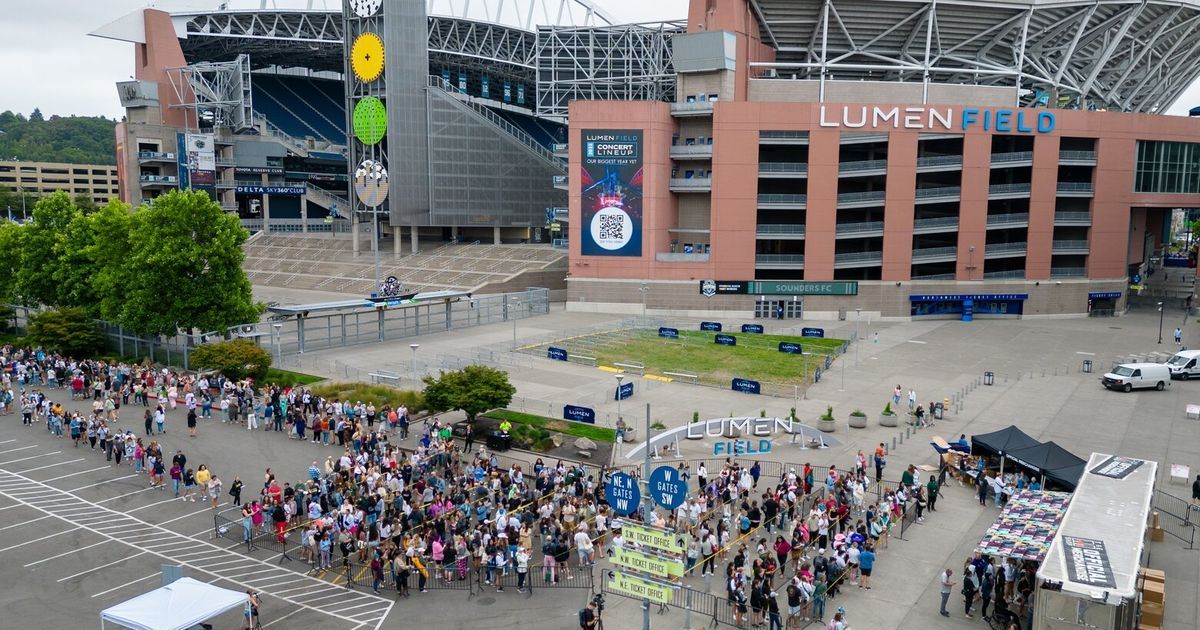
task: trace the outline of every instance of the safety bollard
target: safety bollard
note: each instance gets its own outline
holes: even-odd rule
[[[894,451],[896,448],[896,439],[894,436],[892,439],[891,448],[890,450]],[[890,451],[887,452],[890,454]]]
[[[899,434],[899,443],[902,445],[904,441],[904,436],[903,434]]]

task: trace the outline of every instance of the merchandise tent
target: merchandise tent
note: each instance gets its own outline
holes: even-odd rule
[[[227,611],[245,606],[249,600],[246,593],[217,587],[186,577],[101,611],[101,628],[107,627],[105,622],[136,630],[185,630]]]
[[[1025,433],[1015,426],[1010,426],[1004,429],[990,433],[972,436],[971,441],[973,454],[991,455],[1001,457],[1011,451],[1017,450],[1039,445],[1039,441]]]
[[[1083,472],[1086,462],[1055,443],[1051,441],[1031,447],[1009,451],[1004,454],[1006,458],[1034,471],[1046,479],[1054,481],[1072,490],[1076,487]]]

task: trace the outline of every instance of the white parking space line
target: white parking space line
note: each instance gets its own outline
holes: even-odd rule
[[[32,448],[36,448],[40,445],[34,444],[33,445],[29,445],[21,447],[4,450],[0,452],[0,454],[4,454],[12,452],[20,451],[25,450]]]
[[[122,499],[133,496],[149,490],[154,490],[154,488],[145,487],[140,490],[135,490],[132,492],[127,492],[124,494],[118,494],[118,496],[112,497],[102,500],[97,500],[96,505],[102,505],[107,503],[111,500]],[[107,481],[101,481],[101,484],[105,484],[109,481],[117,481],[114,479],[110,479]],[[84,486],[84,488],[88,488],[100,485],[100,484],[93,484],[90,486]],[[76,490],[83,490],[83,488],[76,488]],[[65,492],[74,492],[74,490],[69,490]]]
[[[25,474],[39,470],[76,463],[81,461],[85,461],[85,458],[79,458],[62,462],[58,462],[33,468],[17,471],[17,474]]]
[[[365,603],[352,606],[344,606],[339,608],[339,613],[343,614],[347,611],[370,606],[378,606],[380,602],[369,601]],[[330,603],[316,606],[316,608],[320,609],[331,606],[340,606],[340,603]],[[370,611],[364,611],[364,614]]]
[[[153,503],[128,510],[125,511],[126,514],[130,514],[141,510],[153,507],[174,501],[179,502],[182,500],[178,497],[173,497],[167,499],[161,500]]]
[[[65,492],[73,493],[82,490],[102,485],[108,483],[139,476],[139,474],[133,474],[105,480],[100,482],[91,484],[68,490]],[[134,492],[128,494],[117,496],[98,503],[101,503],[125,496],[129,496],[132,494],[137,494]],[[145,488],[136,492],[138,492],[150,489],[149,488]]]
[[[249,572],[241,573],[234,573],[227,576],[229,578],[240,580],[241,579],[252,575],[256,575],[264,573],[273,572],[277,571],[273,568],[267,569],[261,569]]]
[[[35,561],[24,565],[24,569],[30,567],[62,557],[73,554],[79,551],[109,543],[111,541],[105,540],[100,541],[100,542],[78,548],[62,553]]]
[[[58,584],[74,578],[80,577],[89,573],[121,563],[148,553],[143,551],[138,553],[127,556],[110,563],[90,568],[86,570],[57,580]]]
[[[9,525],[0,528],[0,532],[8,529],[22,526],[26,525],[52,517],[49,516],[40,517]]]
[[[29,460],[57,454],[61,454],[61,451],[52,451],[54,452],[45,453],[37,455],[16,459],[3,462],[0,462],[0,466],[2,466]]]
[[[188,517],[206,514],[210,514],[214,511],[209,507],[204,508],[204,509],[177,517],[158,523],[159,526],[161,526],[181,520]],[[226,505],[225,503],[218,504],[218,509]]]
[[[11,439],[0,441],[0,444],[5,444],[9,443],[14,442],[16,441],[15,437],[14,439]]]
[[[45,480],[46,483],[80,475],[109,469],[109,466],[100,466],[100,467],[59,476]]]
[[[305,609],[297,609],[281,617],[272,620],[268,622],[261,625],[264,629],[282,621],[294,615],[303,611]]]
[[[82,527],[75,526],[69,529],[18,544],[12,545],[4,548],[0,548],[0,553],[28,545],[37,542],[65,534],[82,529]]]
[[[120,585],[95,594],[90,597],[96,598],[120,589],[161,575],[161,571],[156,571],[156,572],[135,580],[130,581]]]

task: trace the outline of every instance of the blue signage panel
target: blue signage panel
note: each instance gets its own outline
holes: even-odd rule
[[[615,391],[614,400],[623,400],[633,396],[634,388],[633,382],[621,384]]]
[[[791,354],[802,354],[802,346],[799,344],[791,342],[780,342],[778,345],[779,352]]]
[[[743,324],[741,327],[741,332],[749,334],[764,334],[764,329],[763,325],[759,324]]]
[[[943,295],[923,294],[914,294],[909,296],[910,301],[932,302],[945,301],[953,301],[972,300],[976,302],[997,301],[1022,301],[1028,299],[1028,294],[1016,293],[1012,294],[947,294]]]
[[[823,328],[816,328],[806,327],[802,329],[801,336],[806,337],[824,338],[825,332]]]
[[[831,355],[826,355],[825,360],[824,369],[827,370],[829,369],[831,365],[832,359]]]
[[[722,331],[722,324],[718,322],[704,321],[700,323],[700,331],[707,331],[718,332]]]
[[[547,357],[550,359],[562,361],[568,361],[568,353],[565,349],[554,347],[547,347]]]
[[[640,490],[635,479],[626,473],[615,472],[610,477],[605,487],[605,497],[608,504],[615,513],[622,516],[627,516],[636,510],[641,500]]]
[[[820,367],[815,368],[814,377],[814,383],[819,383],[822,375],[822,371]]]
[[[652,472],[649,478],[649,492],[655,503],[667,510],[675,510],[683,504],[687,493],[687,482],[681,478],[678,470],[668,464],[657,468]]]
[[[564,405],[563,417],[567,420],[577,421],[591,424],[595,424],[596,416],[595,411],[590,408],[572,405]]]
[[[236,187],[236,194],[263,195],[261,194],[273,195],[300,196],[306,194],[306,187],[303,183],[299,185],[277,186],[245,185],[240,185]]]
[[[736,337],[731,335],[723,334],[717,334],[714,338],[714,342],[719,345],[731,346],[735,346],[737,341]]]
[[[1024,109],[1014,110],[1010,109],[986,110],[967,108],[962,111],[961,127],[964,131],[979,124],[983,131],[993,130],[999,133],[1028,132],[1048,133],[1054,130],[1056,123],[1055,114],[1049,111],[1039,111],[1036,115],[1032,112]]]
[[[679,337],[679,333],[678,329],[674,328],[666,327],[660,327],[658,330],[658,336],[665,338],[670,338],[674,339]]]
[[[1122,295],[1122,291],[1115,291],[1113,292],[1090,292],[1088,295],[1088,299],[1119,299]]]
[[[750,394],[761,394],[761,387],[759,381],[738,378],[734,378],[732,381],[732,390]]]

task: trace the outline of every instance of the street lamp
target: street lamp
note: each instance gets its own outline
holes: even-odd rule
[[[516,352],[517,346],[517,325],[516,310],[520,303],[519,298],[513,297],[510,304],[510,311],[509,315],[513,323],[513,333],[512,350]]]
[[[273,324],[275,344],[276,346],[276,363],[282,365],[281,350],[281,344],[280,335],[282,326],[281,322]]]
[[[856,308],[856,328],[855,339],[856,361],[856,366],[859,365],[859,346],[861,339],[859,330],[859,326],[861,318],[861,308]]]
[[[412,352],[411,359],[411,367],[414,383],[418,382],[416,366],[416,357],[417,351],[421,344],[413,343],[409,345]]]
[[[1162,344],[1162,331],[1163,327],[1164,307],[1164,303],[1160,301],[1161,302],[1157,302],[1157,308],[1160,314],[1160,318],[1158,336],[1158,344]]]
[[[616,374],[615,376],[617,384],[617,389],[616,393],[618,412],[618,423],[621,419],[621,387],[624,378],[624,374]]]
[[[643,282],[638,290],[641,292],[642,302],[642,318],[646,319],[647,302],[648,284]]]

